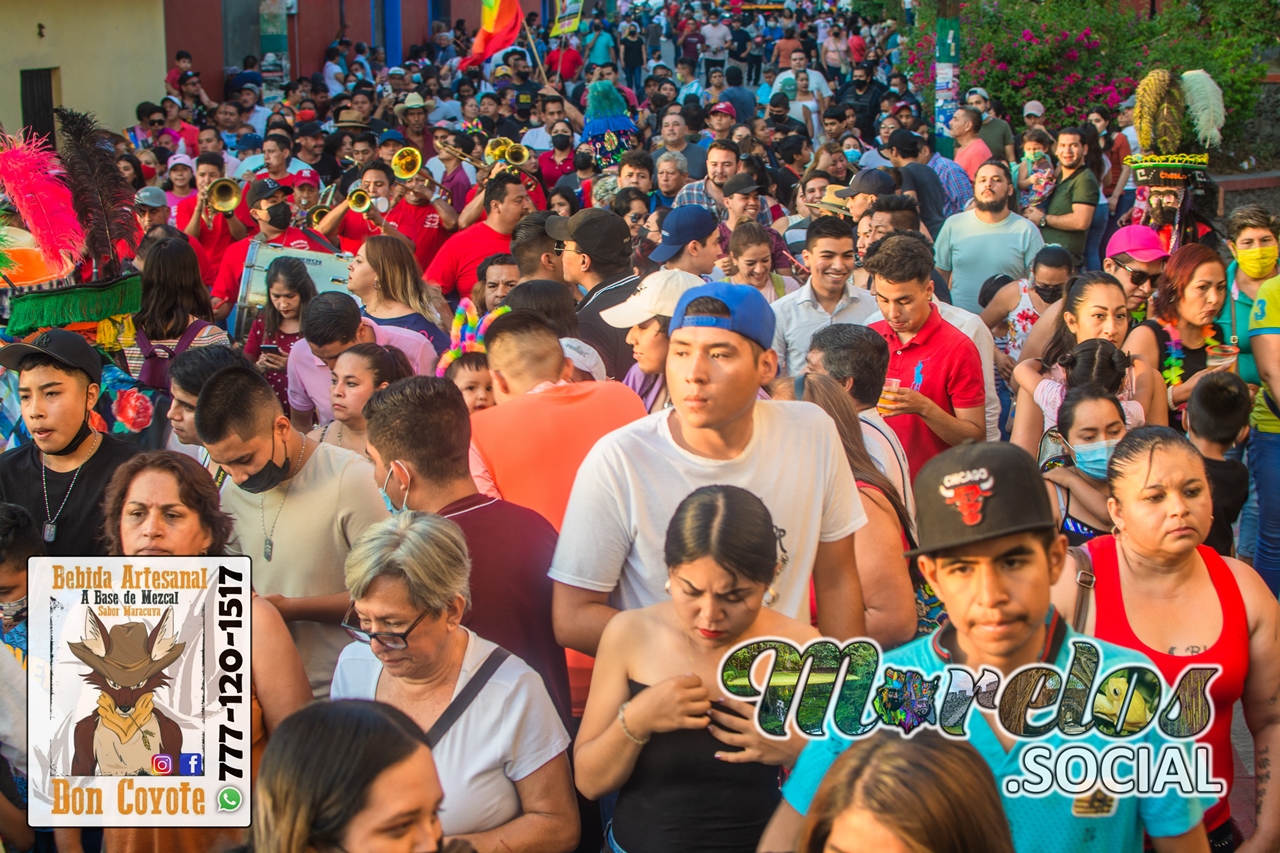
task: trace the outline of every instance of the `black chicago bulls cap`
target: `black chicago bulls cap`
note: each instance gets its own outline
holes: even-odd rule
[[[1043,480],[1035,460],[1024,450],[1010,443],[983,442],[967,444],[951,448],[927,462],[916,477],[914,486],[919,546],[907,555],[931,554],[969,544],[1029,530],[1055,529],[1056,523]]]

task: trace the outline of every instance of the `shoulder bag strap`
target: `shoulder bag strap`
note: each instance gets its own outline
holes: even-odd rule
[[[440,717],[425,736],[429,748],[434,749],[441,739],[466,710],[504,661],[512,654],[502,647],[496,647],[490,654],[474,675],[451,702]]]
[[[1273,398],[1268,390],[1264,388],[1262,391],[1264,403],[1275,417],[1280,418],[1280,407],[1278,407],[1275,398]]]
[[[1076,580],[1078,587],[1074,610],[1071,622],[1072,628],[1079,633],[1084,633],[1092,600],[1096,579],[1092,569],[1092,559],[1086,547],[1072,547],[1067,550],[1076,562]]]

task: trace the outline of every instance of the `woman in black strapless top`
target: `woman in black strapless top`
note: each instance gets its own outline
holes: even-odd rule
[[[608,623],[598,649],[592,683],[575,750],[575,774],[579,791],[593,800],[616,790],[620,793],[605,848],[620,853],[668,853],[679,849],[712,853],[752,853],[780,798],[780,767],[793,765],[805,741],[796,731],[785,742],[767,738],[755,727],[756,706],[731,697],[720,688],[720,663],[726,652],[754,638],[784,638],[800,649],[819,635],[811,626],[776,613],[767,607],[772,582],[786,567],[778,552],[779,533],[761,499],[735,486],[709,486],[694,491],[679,506],[669,526],[665,546],[671,601],[618,614]],[[751,670],[756,686],[767,680],[772,655],[764,655]]]

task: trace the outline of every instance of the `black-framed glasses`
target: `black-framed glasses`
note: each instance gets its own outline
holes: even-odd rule
[[[148,121],[149,126],[155,127],[162,126],[166,123],[162,120],[157,121]]]
[[[361,629],[358,624],[351,624],[350,620],[354,617],[354,603],[353,601],[340,625],[355,640],[370,644],[375,637],[385,648],[397,650],[407,648],[407,638],[431,611],[424,611],[404,632],[372,632]]]
[[[565,243],[562,241],[555,241],[553,249],[555,255],[560,256],[564,254],[565,248]]]
[[[1144,271],[1132,269],[1124,263],[1117,261],[1115,262],[1129,274],[1132,285],[1136,287],[1140,287],[1155,277]]]

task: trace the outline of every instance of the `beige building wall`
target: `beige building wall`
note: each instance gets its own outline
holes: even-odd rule
[[[141,100],[157,101],[165,94],[163,80],[167,67],[163,0],[0,0],[0,29],[5,39],[0,55],[0,122],[7,133],[16,134],[22,126],[21,75],[22,70],[53,68],[53,104],[95,113],[102,124],[118,132],[135,123],[134,110]]]

